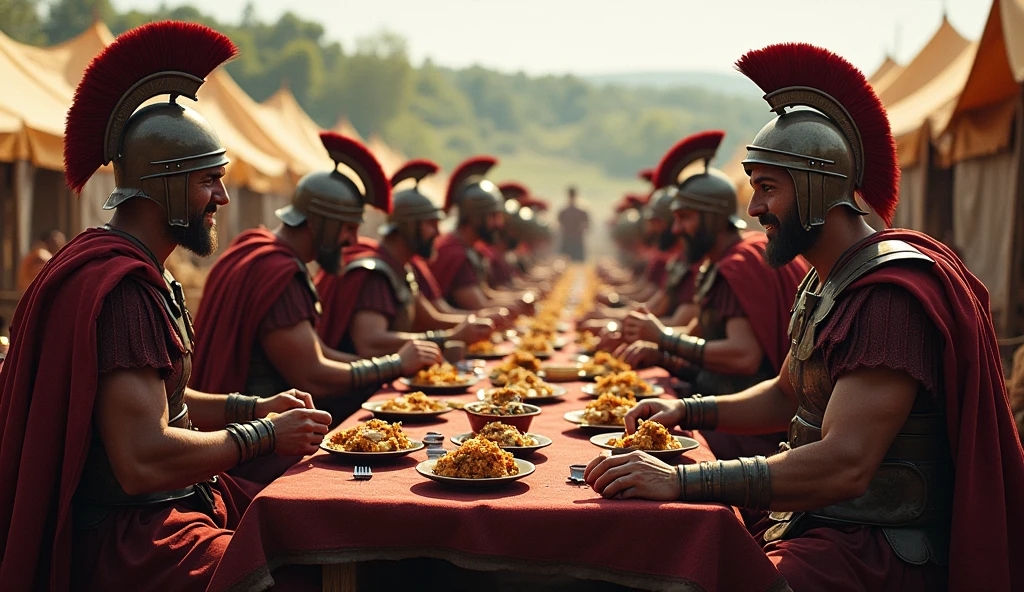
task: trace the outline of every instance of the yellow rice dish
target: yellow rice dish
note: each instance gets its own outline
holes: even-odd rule
[[[475,437],[465,441],[462,446],[438,459],[433,470],[435,474],[448,477],[472,479],[495,478],[518,475],[519,470],[512,454],[503,450],[496,443]]]
[[[485,425],[483,429],[473,437],[486,440],[496,443],[501,447],[518,447],[535,446],[537,443],[535,439],[526,434],[521,433],[516,427],[499,422],[492,422]]]
[[[657,422],[639,420],[638,428],[633,434],[627,435],[620,439],[608,439],[607,444],[614,447],[623,448],[635,446],[641,450],[652,451],[674,450],[682,447],[680,443],[671,435],[665,426]]]
[[[325,439],[325,446],[334,450],[353,452],[386,452],[402,450],[412,448],[412,443],[402,429],[401,422],[391,424],[379,419],[372,419],[362,424],[337,432]]]
[[[429,398],[422,392],[417,391],[406,395],[399,396],[382,404],[380,408],[381,411],[404,412],[410,413],[417,412],[427,412],[440,411],[446,409],[447,405],[443,402]]]

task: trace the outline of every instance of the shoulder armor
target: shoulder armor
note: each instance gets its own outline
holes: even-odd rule
[[[382,259],[371,257],[363,257],[352,261],[345,265],[343,269],[343,274],[355,269],[364,269],[368,271],[382,274],[388,281],[394,291],[397,301],[405,305],[414,294],[408,282],[408,271],[404,269],[402,275]]]
[[[898,240],[884,240],[864,248],[852,256],[842,268],[835,270],[817,293],[811,291],[818,284],[817,273],[812,269],[801,284],[791,319],[790,332],[795,358],[806,361],[813,351],[816,340],[816,330],[830,315],[838,299],[849,286],[878,268],[894,264],[935,264],[932,259],[908,243]]]
[[[715,283],[719,269],[718,265],[705,262],[701,267],[698,275],[696,279],[697,287],[694,297],[694,303],[699,305],[708,295]]]

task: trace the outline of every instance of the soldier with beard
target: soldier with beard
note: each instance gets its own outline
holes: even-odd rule
[[[594,461],[585,473],[589,483],[604,496],[715,502],[770,512],[751,531],[794,590],[1015,590],[1024,587],[1024,540],[1024,457],[1009,408],[986,290],[949,248],[919,232],[892,229],[875,232],[865,221],[858,195],[889,225],[898,203],[898,159],[885,110],[862,73],[836,54],[807,44],[783,44],[747,53],[737,66],[760,87],[776,116],[749,144],[744,164],[754,191],[748,211],[766,227],[769,237],[766,259],[776,267],[802,254],[813,267],[800,287],[788,331],[792,346],[778,376],[732,396],[639,404],[625,419],[630,432],[641,418],[673,426],[753,433],[789,428],[788,442],[777,455],[672,467],[638,452]]]
[[[282,223],[273,232],[263,227],[241,233],[210,270],[196,323],[198,352],[207,353],[208,359],[195,366],[192,384],[199,389],[245,393],[250,398],[285,388],[296,387],[323,401],[340,421],[357,398],[400,376],[409,375],[442,359],[437,344],[412,340],[379,358],[359,359],[324,345],[314,329],[322,310],[317,292],[305,264],[316,259],[324,273],[338,273],[342,247],[355,243],[365,203],[386,211],[390,208],[390,185],[379,164],[368,150],[357,141],[326,131],[320,137],[336,166],[335,170],[308,173],[298,184],[291,204],[275,212]],[[336,168],[342,163],[357,174],[366,192],[361,192],[354,182]]]
[[[193,332],[181,287],[162,265],[172,251],[179,246],[205,257],[216,251],[215,212],[229,201],[222,181],[228,161],[218,136],[202,116],[178,102],[185,96],[193,101],[207,74],[238,51],[228,38],[205,27],[189,23],[163,22],[139,27],[119,37],[92,61],[77,89],[66,120],[65,171],[69,186],[77,193],[99,167],[112,161],[116,186],[103,207],[116,210],[106,227],[83,231],[48,261],[19,303],[12,325],[12,347],[0,376],[0,585],[4,590],[141,589],[180,590],[206,587],[258,486],[224,475],[225,471],[261,456],[311,454],[325,433],[331,416],[314,408],[308,394],[293,391],[250,401],[242,408],[232,395],[204,393],[186,387],[193,359]],[[170,95],[170,100],[141,106],[159,95]]]
[[[618,353],[636,367],[658,364],[689,380],[694,394],[715,395],[738,392],[777,374],[788,349],[787,324],[793,297],[809,266],[801,257],[771,270],[763,262],[767,238],[763,233],[743,232],[745,225],[736,215],[736,194],[732,184],[724,174],[708,165],[724,136],[723,132],[706,132],[686,138],[665,155],[655,174],[656,184],[671,189],[673,197],[674,228],[686,242],[690,264],[705,261],[697,277],[694,299],[699,311],[687,327],[666,327],[652,314],[643,309],[632,312],[623,322],[623,338],[627,344]],[[785,434],[773,434],[761,439],[714,435],[708,440],[718,458],[734,458],[742,454],[771,453]],[[705,170],[678,181],[679,175],[690,163],[704,160]]]
[[[517,292],[491,289],[486,283],[488,272],[486,259],[475,246],[479,242],[492,245],[498,239],[504,224],[503,196],[495,185],[486,178],[487,173],[497,162],[495,158],[482,156],[468,159],[457,167],[450,177],[446,195],[445,210],[458,206],[459,211],[456,231],[437,238],[436,257],[430,263],[430,267],[446,300],[453,308],[472,311],[489,307],[506,306],[515,314],[531,311],[535,297],[533,292]]]
[[[420,284],[428,285],[434,281],[424,262],[432,257],[434,240],[439,236],[438,224],[445,214],[420,190],[419,181],[440,170],[436,164],[421,159],[409,162],[393,175],[391,182],[393,189],[405,181],[413,181],[416,185],[394,194],[387,223],[380,228],[381,243],[363,239],[345,250],[341,276],[322,272],[316,278],[317,289],[325,302],[323,320],[316,329],[325,343],[342,351],[366,357],[388,354],[415,340],[429,341],[441,346],[450,339],[471,343],[489,338],[495,326],[491,319],[441,313],[421,290]]]

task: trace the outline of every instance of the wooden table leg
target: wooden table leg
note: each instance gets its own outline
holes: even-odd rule
[[[323,592],[356,592],[357,588],[357,563],[344,563],[342,564],[327,564],[322,566],[322,588]]]

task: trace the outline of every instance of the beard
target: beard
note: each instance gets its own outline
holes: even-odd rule
[[[434,251],[434,243],[436,236],[428,240],[423,239],[419,232],[417,232],[414,250],[415,254],[428,261],[433,257]]]
[[[667,228],[658,235],[657,242],[657,246],[660,251],[666,252],[670,250],[678,243],[679,237],[674,234],[671,230],[671,228]]]
[[[318,249],[316,260],[321,269],[325,272],[332,275],[337,275],[340,269],[340,265],[342,256],[342,250],[344,246],[339,244],[336,248],[328,250],[322,248]]]
[[[477,234],[482,241],[489,245],[493,245],[496,243],[498,236],[498,232],[484,225],[482,225],[477,228]]]
[[[764,214],[758,219],[762,226],[771,225],[775,227],[774,237],[769,238],[765,253],[765,260],[771,268],[779,268],[790,262],[798,255],[804,254],[808,250],[815,245],[821,234],[822,226],[814,226],[809,230],[805,230],[800,222],[798,210],[794,207],[786,216],[784,220],[780,220],[777,216],[770,214]]]
[[[701,222],[693,236],[685,233],[682,235],[687,245],[686,252],[687,259],[690,264],[693,264],[703,260],[714,246],[716,237],[702,218]]]
[[[219,247],[216,226],[207,227],[205,217],[207,213],[216,213],[217,205],[211,202],[204,208],[189,212],[187,227],[171,226],[170,234],[175,243],[197,255],[203,257],[211,256]]]

